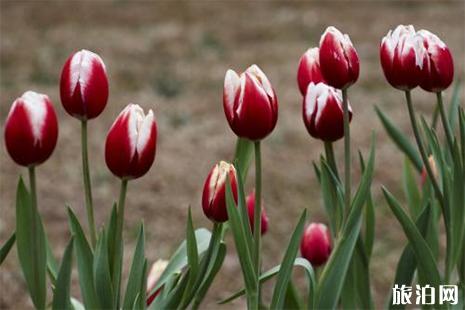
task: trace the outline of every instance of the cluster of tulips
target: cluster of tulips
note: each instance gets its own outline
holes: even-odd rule
[[[124,295],[122,276],[124,247],[123,229],[126,191],[130,180],[142,177],[154,163],[157,140],[157,123],[152,109],[147,113],[137,104],[128,104],[109,128],[105,145],[105,159],[109,170],[122,181],[118,201],[114,204],[107,224],[97,230],[94,219],[92,190],[87,149],[87,122],[99,116],[105,108],[109,94],[108,79],[104,63],[97,54],[84,50],[72,54],[63,67],[60,85],[61,102],[66,111],[81,122],[83,178],[88,229],[86,234],[72,208],[68,208],[71,237],[59,265],[54,256],[44,230],[37,202],[35,168],[51,156],[58,138],[58,120],[52,103],[47,95],[28,91],[14,101],[5,123],[5,142],[7,151],[17,164],[27,167],[29,172],[29,190],[20,177],[17,191],[16,212],[16,231],[1,249],[1,262],[16,242],[19,260],[33,304],[37,309],[104,308],[144,309],[199,308],[226,255],[225,233],[232,232],[245,287],[219,303],[227,303],[245,294],[248,309],[271,308],[374,308],[370,285],[369,266],[374,243],[375,205],[371,195],[375,153],[374,138],[368,160],[359,151],[359,161],[362,173],[357,190],[352,195],[350,128],[352,110],[348,100],[348,89],[358,81],[360,67],[358,55],[349,36],[330,26],[320,38],[319,46],[306,51],[300,59],[297,75],[298,87],[303,97],[302,114],[305,127],[311,136],[324,142],[324,153],[314,165],[328,219],[327,225],[314,222],[307,225],[307,211],[303,210],[283,255],[281,264],[267,271],[262,270],[261,239],[268,229],[268,221],[262,200],[261,142],[275,129],[278,117],[278,99],[270,80],[256,64],[239,74],[228,69],[224,81],[223,104],[225,116],[232,130],[238,138],[233,162],[221,161],[213,166],[205,181],[201,203],[204,214],[214,223],[211,231],[204,228],[195,230],[189,209],[186,226],[186,237],[169,261],[156,261],[150,269],[144,254],[144,228],[141,224]],[[380,50],[381,64],[386,78],[392,86],[405,92],[416,147],[378,107],[378,116],[390,136],[406,157],[403,170],[403,179],[409,215],[389,190],[382,188],[386,201],[404,230],[408,243],[399,260],[394,285],[410,285],[416,281],[436,287],[442,284],[458,283],[462,307],[465,301],[465,236],[465,114],[455,90],[448,115],[442,101],[442,92],[451,85],[453,78],[453,60],[448,47],[435,35],[425,30],[416,32],[413,26],[400,25],[382,39]],[[417,86],[436,94],[437,104],[431,125],[423,118],[419,126],[410,92]],[[294,266],[304,268],[309,289],[302,298],[291,279]],[[71,296],[70,285],[73,256],[77,263],[82,302]],[[439,238],[442,217],[447,240],[443,274],[439,273]],[[339,171],[332,144],[344,137],[344,174]],[[255,160],[255,187],[247,197],[244,186],[253,155]],[[276,277],[270,305],[265,302],[261,291],[262,283]],[[436,130],[439,115],[444,129],[445,145],[441,143]],[[51,284],[52,300],[47,301],[47,282]],[[419,187],[415,177],[421,174],[422,180]]]

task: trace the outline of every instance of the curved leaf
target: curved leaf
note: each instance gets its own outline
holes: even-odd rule
[[[56,281],[56,286],[53,297],[52,309],[57,309],[61,310],[72,309],[71,303],[70,292],[70,286],[72,266],[73,243],[74,241],[72,236],[65,250],[60,268],[58,274]]]

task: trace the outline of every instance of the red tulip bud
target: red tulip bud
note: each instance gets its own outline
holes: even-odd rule
[[[323,83],[313,84],[315,83],[310,83],[305,97],[303,103],[303,119],[306,127],[311,136],[324,141],[336,141],[344,136],[343,115],[342,96],[341,91],[334,88]],[[349,104],[349,119],[352,120],[352,111]]]
[[[311,223],[306,229],[302,238],[300,248],[302,256],[310,262],[313,266],[317,267],[323,265],[328,259],[331,253],[332,249],[331,238],[330,233],[326,225],[318,223]]]
[[[4,132],[6,148],[9,154],[16,163],[23,166],[30,166],[40,164],[49,158],[56,146],[58,134],[58,126],[57,117],[53,106],[47,95],[41,94],[31,91],[27,91],[19,98],[15,100],[6,119]]]
[[[450,51],[446,44],[434,34],[426,30],[421,30],[417,33],[422,39],[425,50],[425,64],[422,69],[421,73],[422,77],[420,85],[424,90],[432,92],[439,92],[449,87],[452,83],[454,72],[454,68],[452,56]]]
[[[386,36],[382,40],[380,50],[380,58],[382,67],[386,78],[391,85],[396,88],[402,90],[409,90],[414,88],[420,84],[420,73],[424,63],[424,51],[420,37],[416,35],[414,27],[411,25],[408,26],[398,25],[394,31],[390,30]]]
[[[228,220],[227,208],[226,205],[226,195],[227,177],[229,176],[232,191],[235,202],[237,203],[237,192],[236,171],[233,165],[223,161],[215,165],[210,172],[205,182],[203,191],[202,202],[203,211],[210,220],[217,222],[224,222]]]
[[[65,109],[70,115],[83,120],[95,118],[102,112],[106,105],[109,93],[107,76],[105,66],[101,58],[95,53],[86,50],[82,50],[71,55],[66,62],[62,71],[60,85],[60,94],[62,103]]]
[[[276,95],[268,79],[258,66],[253,65],[240,75],[232,70],[228,70],[225,77],[224,85],[223,104],[226,117],[231,128],[236,135],[253,140],[259,140],[265,138],[274,128],[277,121],[278,105]]]
[[[156,151],[157,131],[157,127],[155,117],[151,109],[145,116],[143,109],[139,105],[133,104],[129,104],[119,115],[111,127],[106,138],[105,153],[105,157],[107,165],[113,174],[121,178],[128,179],[138,178],[142,176],[149,170],[153,163]]]
[[[359,74],[359,59],[356,51],[348,35],[342,33],[334,27],[331,26],[326,29],[320,40],[319,54],[320,66],[323,76],[327,83],[332,86],[339,89],[343,89],[348,87],[357,81]]]
[[[312,82],[317,85],[320,82],[325,82],[320,69],[319,56],[319,48],[311,48],[306,51],[302,56],[299,63],[297,78],[299,89],[302,95],[305,95],[308,85]]]
[[[249,221],[252,232],[254,231],[254,217],[255,197],[255,192],[251,192],[247,197],[246,201],[248,213]],[[262,203],[261,214],[261,235],[264,235],[268,230],[268,217],[267,217],[265,209]]]
[[[148,307],[159,294],[161,291],[163,287],[160,288],[154,292],[150,295],[151,291],[155,288],[160,277],[166,268],[168,264],[168,261],[163,260],[159,260],[154,263],[153,264],[148,275],[147,280],[146,292],[148,295],[148,297],[146,301],[146,304]]]

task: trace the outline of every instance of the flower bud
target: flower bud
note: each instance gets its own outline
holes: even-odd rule
[[[204,186],[202,200],[202,205],[205,215],[211,220],[217,222],[224,222],[228,220],[228,216],[226,202],[226,189],[228,176],[231,183],[232,194],[236,203],[237,203],[237,192],[236,171],[233,165],[223,161],[221,161],[213,167],[206,179]]]
[[[339,89],[345,89],[357,81],[359,74],[359,60],[358,55],[348,35],[346,34],[342,34],[339,30],[332,26],[326,29],[320,40],[319,57],[321,71],[327,84]]]
[[[318,223],[311,223],[306,229],[302,238],[301,242],[300,249],[302,256],[310,262],[313,266],[317,267],[323,265],[328,259],[331,253],[332,249],[331,238],[330,233],[326,225]]]
[[[62,70],[60,85],[60,93],[62,104],[66,111],[72,116],[82,120],[91,119],[97,117],[104,109],[106,105],[109,93],[107,76],[105,66],[101,58],[96,54],[87,50],[82,50],[71,55],[67,60]]]
[[[31,91],[27,91],[19,98],[14,101],[6,120],[4,133],[6,148],[9,154],[16,163],[23,166],[32,166],[42,163],[50,157],[57,143],[58,131],[58,126],[57,117],[53,106],[48,96]]]
[[[323,83],[313,84],[315,83],[310,83],[303,102],[303,119],[308,132],[309,132],[312,137],[326,141],[332,142],[344,137],[343,109],[342,96],[341,91],[334,88]],[[352,120],[352,111],[349,104],[349,120]]]
[[[156,260],[158,261],[154,262],[152,266],[148,275],[147,280],[146,292],[148,296],[147,301],[146,299],[146,304],[148,307],[159,294],[161,291],[162,287],[157,290],[150,295],[151,291],[154,289],[157,284],[157,282],[162,274],[166,268],[169,262],[165,260]]]
[[[256,141],[265,138],[274,128],[276,124],[278,115],[278,105],[276,95],[271,84],[266,76],[257,65],[252,65],[244,72],[240,76],[233,70],[228,70],[225,76],[223,99],[223,104],[226,117],[231,128],[237,136]]]
[[[255,196],[255,191],[254,191],[248,195],[246,201],[247,208],[250,226],[253,234],[254,230],[254,218]],[[268,230],[268,217],[267,217],[265,209],[262,203],[261,210],[261,235],[264,235]]]
[[[300,59],[298,70],[297,78],[299,89],[302,95],[306,96],[305,95],[308,85],[312,82],[317,85],[320,82],[325,82],[320,69],[319,56],[319,48],[311,48],[304,53]]]
[[[421,79],[420,86],[425,90],[431,92],[438,92],[444,90],[450,86],[452,82],[454,73],[454,68],[452,56],[450,51],[446,44],[434,34],[426,30],[421,30],[417,33],[422,39],[423,45],[425,49],[425,63],[421,72],[422,77]]]
[[[384,74],[388,82],[394,87],[401,90],[411,90],[420,84],[420,75],[424,62],[424,49],[420,38],[416,33],[412,25],[407,26],[399,25],[394,30],[390,30],[386,36],[382,40],[380,50],[380,59]]]
[[[157,127],[155,117],[151,109],[145,116],[143,109],[139,105],[133,104],[129,104],[119,115],[111,127],[106,138],[105,151],[105,159],[108,167],[113,174],[123,179],[132,179],[141,177],[149,170],[154,161],[156,151],[157,133]]]
[[[438,172],[437,168],[436,163],[432,155],[428,157],[428,160],[429,164],[433,173],[434,178],[438,178]],[[421,178],[420,182],[422,188],[423,187],[428,177],[428,175],[425,167],[423,167],[421,173]]]

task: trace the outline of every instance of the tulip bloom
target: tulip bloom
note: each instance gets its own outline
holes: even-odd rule
[[[277,98],[273,88],[266,75],[262,72],[258,66],[253,65],[239,76],[234,70],[228,70],[225,77],[224,85],[223,104],[226,117],[230,126],[234,133],[240,137],[247,138],[254,141],[260,140],[266,137],[274,128],[276,124],[278,115],[278,107]]]
[[[420,74],[424,64],[425,51],[420,38],[416,33],[412,25],[406,26],[398,25],[393,32],[391,29],[386,36],[382,40],[380,50],[380,59],[384,74],[389,83],[394,87],[401,90],[410,90],[416,87],[420,84]]]
[[[454,68],[452,56],[450,51],[446,44],[434,34],[426,30],[420,30],[417,34],[421,37],[425,52],[425,63],[421,72],[421,76],[420,87],[429,92],[439,92],[449,87],[452,83],[454,72]]]
[[[146,292],[148,296],[147,300],[146,301],[146,305],[149,306],[157,296],[158,296],[162,289],[162,287],[157,290],[150,295],[151,291],[154,289],[157,284],[157,282],[162,274],[166,268],[168,264],[168,261],[164,260],[159,260],[155,262],[154,262],[147,277],[147,281]]]
[[[326,29],[320,40],[319,53],[320,68],[326,83],[338,89],[345,89],[357,81],[359,74],[359,60],[358,55],[348,35],[342,33],[334,27],[331,26]]]
[[[105,66],[101,58],[95,53],[86,50],[82,50],[71,55],[66,62],[62,70],[60,85],[60,93],[62,104],[66,111],[72,116],[82,120],[92,119],[101,114],[105,107],[107,102],[109,91],[107,76]]]
[[[321,72],[319,60],[319,48],[311,48],[304,53],[300,59],[298,70],[297,79],[300,92],[304,97],[307,90],[308,85],[312,82],[317,85],[320,82],[325,82]]]
[[[309,261],[313,266],[317,267],[323,265],[328,259],[330,255],[332,250],[332,246],[330,233],[326,225],[318,223],[311,223],[306,229],[302,238],[300,246],[300,250],[303,257]]]
[[[212,168],[206,179],[203,190],[202,201],[202,207],[205,214],[212,221],[220,223],[228,220],[228,216],[226,202],[226,185],[228,175],[231,185],[232,193],[235,201],[237,204],[237,183],[236,170],[233,165],[223,161],[221,161]]]
[[[247,197],[246,202],[249,220],[250,225],[252,233],[253,233],[254,229],[254,217],[255,197],[255,192],[251,192]],[[265,210],[262,203],[261,218],[261,235],[264,235],[268,230],[268,218],[266,214]]]
[[[341,91],[334,88],[323,83],[313,84],[315,83],[310,83],[303,102],[303,119],[308,132],[312,137],[330,142],[336,141],[344,136],[343,116],[342,97]],[[349,117],[350,121],[352,117],[352,111],[349,104]]]
[[[149,170],[154,161],[156,151],[157,133],[157,127],[155,117],[151,109],[145,116],[143,109],[139,105],[133,104],[129,104],[119,115],[111,127],[106,138],[105,153],[105,157],[107,165],[113,174],[123,179],[132,179],[141,177]]]
[[[58,131],[58,126],[57,117],[53,106],[48,96],[31,91],[27,91],[19,98],[14,101],[6,120],[4,133],[6,148],[9,154],[16,163],[23,166],[33,166],[42,163],[50,157],[57,143]]]

